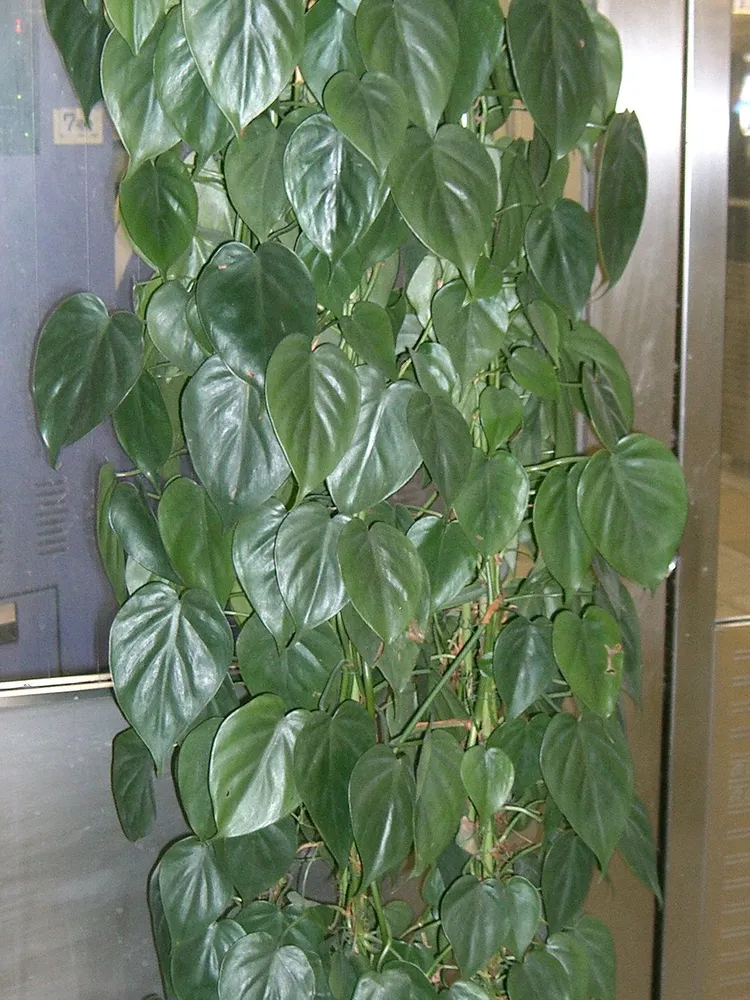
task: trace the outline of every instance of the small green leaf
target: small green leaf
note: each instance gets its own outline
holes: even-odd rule
[[[441,912],[443,930],[451,945],[463,977],[470,978],[483,968],[500,949],[507,937],[509,929],[509,912],[505,888],[495,879],[480,882],[471,875],[463,875],[452,884],[442,899]]]
[[[188,293],[178,280],[169,280],[155,290],[149,301],[146,314],[147,327],[149,336],[162,355],[184,372],[191,375],[198,369],[205,359],[205,354],[195,339],[187,319]]]
[[[97,517],[96,526],[98,551],[104,568],[119,604],[123,604],[128,596],[125,580],[125,553],[118,535],[111,526],[109,519],[110,501],[117,482],[113,467],[106,462],[99,471],[97,493]]]
[[[580,914],[588,893],[595,864],[595,856],[573,830],[566,830],[557,835],[544,859],[541,886],[546,918],[551,934],[569,926]]]
[[[100,5],[87,5],[79,0],[45,0],[44,5],[48,25],[84,113],[87,119],[93,106],[101,99],[100,68],[102,50],[110,29]]]
[[[179,577],[172,567],[162,541],[156,521],[143,495],[134,484],[121,482],[114,486],[109,503],[109,523],[129,556],[146,569],[157,576],[179,584]]]
[[[283,172],[283,157],[293,126],[288,122],[282,122],[276,127],[267,116],[260,116],[248,125],[239,137],[234,138],[227,149],[224,162],[225,179],[228,195],[241,218],[261,241],[265,241],[272,230],[282,222],[290,206],[284,185]]]
[[[637,115],[633,111],[614,115],[605,133],[598,163],[595,209],[594,213],[599,253],[599,260],[603,275],[611,287],[622,275],[638,238],[645,212],[647,180],[647,161],[643,135]]]
[[[540,949],[534,949],[526,955],[523,962],[515,963],[508,974],[507,989],[509,1000],[537,1000],[541,997],[553,997],[562,1000],[571,1000],[568,973],[564,966],[547,951]]]
[[[589,970],[589,964],[587,956],[583,948],[575,938],[568,932],[557,932],[550,935],[545,943],[545,948],[567,970],[569,981],[569,992],[570,1000],[587,1000],[588,996]]]
[[[341,322],[342,333],[349,346],[366,362],[383,372],[388,379],[395,380],[398,376],[395,348],[395,337],[388,313],[380,306],[368,301],[361,301],[355,304],[351,316],[344,317]]]
[[[164,0],[105,0],[106,10],[114,26],[127,42],[133,53],[137,54],[144,42],[163,14],[164,8]]]
[[[616,398],[626,424],[630,426],[633,421],[633,397],[629,376],[618,353],[602,335],[587,323],[579,321],[566,333],[564,344],[564,353],[571,358],[578,368],[585,366],[587,362],[593,362],[595,368],[603,373]],[[584,405],[581,399],[579,407],[583,411]]]
[[[161,859],[159,867],[159,888],[171,938],[176,941],[190,937],[219,918],[232,902],[232,884],[219,866],[212,845],[200,843],[195,837],[186,837],[171,845]]]
[[[482,390],[479,402],[482,427],[485,434],[490,452],[494,451],[503,446],[508,440],[521,426],[523,419],[523,402],[516,392],[508,388],[497,389],[495,386],[489,385]]]
[[[220,919],[188,937],[175,942],[171,962],[172,978],[177,996],[189,996],[191,1000],[216,1000],[220,967],[226,954],[233,944],[243,936],[243,930],[237,922],[227,919]]]
[[[231,878],[246,905],[261,893],[273,887],[291,869],[297,849],[297,828],[292,816],[249,834],[214,841],[214,846],[219,863]]]
[[[487,82],[493,69],[498,61],[504,34],[504,20],[502,12],[495,0],[450,0],[450,5],[457,23],[459,36],[459,61],[446,111],[447,119],[455,121],[472,108],[475,99]]]
[[[459,411],[445,394],[418,392],[409,401],[407,413],[409,427],[429,473],[436,486],[447,503],[451,503],[466,483],[466,473],[472,459],[472,442],[469,427]]]
[[[543,714],[537,714],[528,721],[521,717],[504,723],[493,732],[487,742],[487,747],[497,747],[505,752],[513,762],[515,778],[513,796],[520,797],[537,783],[543,781],[539,760],[543,738],[550,718]]]
[[[355,74],[345,70],[330,79],[324,90],[325,108],[334,125],[375,168],[379,173],[383,174],[402,140],[406,131],[408,120],[406,96],[400,85],[387,73],[371,72],[365,73],[360,80]]]
[[[113,741],[111,779],[113,796],[119,821],[126,837],[131,841],[136,841],[146,836],[152,827],[156,816],[156,806],[154,790],[154,764],[149,750],[133,729],[129,728],[117,734]]]
[[[508,361],[508,368],[515,381],[523,388],[544,399],[557,399],[559,395],[559,385],[555,369],[548,357],[536,348],[521,346],[512,351]]]
[[[514,774],[512,762],[502,750],[495,748],[487,748],[481,744],[475,744],[464,753],[461,765],[461,776],[464,786],[476,809],[482,823],[488,822],[495,813],[501,810],[510,797],[513,788]]]
[[[417,519],[406,535],[414,545],[428,572],[432,607],[435,611],[452,601],[472,580],[476,574],[477,566],[476,553],[458,524],[442,518],[428,515]]]
[[[653,892],[661,905],[663,900],[656,860],[656,850],[651,825],[646,807],[640,798],[634,795],[629,817],[617,846],[626,863],[636,877]]]
[[[409,976],[403,971],[397,968],[386,968],[382,973],[366,972],[358,981],[351,1000],[414,1000],[414,994]]]
[[[219,1000],[298,1000],[313,1000],[316,993],[315,974],[308,958],[298,947],[287,945],[279,946],[270,934],[259,932],[246,935],[233,945],[222,963],[219,981]]]
[[[585,531],[578,511],[577,498],[578,484],[583,470],[581,462],[569,468],[562,466],[549,470],[537,492],[533,518],[535,535],[548,569],[566,590],[578,591],[584,587],[589,575],[589,569],[594,552],[594,547]]]
[[[551,623],[545,619],[530,620],[519,615],[504,626],[495,644],[493,655],[493,672],[496,685],[505,709],[505,718],[512,721],[550,688],[557,673],[557,666],[553,652]]]
[[[610,614],[617,621],[621,631],[623,650],[623,688],[637,704],[641,704],[643,665],[640,624],[636,607],[631,594],[617,573],[601,558],[597,558],[596,565],[597,584],[594,590],[594,603]]]
[[[269,499],[256,509],[245,515],[236,527],[233,538],[233,562],[242,587],[266,628],[273,634],[280,649],[294,633],[294,623],[281,595],[275,565],[275,546],[278,529],[287,512],[283,504],[276,499]]]
[[[506,947],[518,958],[522,957],[534,938],[542,920],[542,903],[538,890],[527,879],[514,875],[504,885],[509,908],[509,927]]]
[[[417,782],[414,818],[414,836],[417,861],[424,868],[434,865],[444,850],[455,836],[465,803],[466,794],[461,777],[462,751],[455,739],[446,732],[439,730],[430,730],[423,740],[417,771]]]
[[[532,272],[547,295],[573,318],[577,317],[587,300],[596,269],[596,238],[590,217],[579,203],[566,199],[559,199],[551,207],[539,206],[532,213],[526,226],[524,240],[527,255]]]
[[[589,981],[587,996],[597,1000],[615,1000],[616,986],[616,960],[614,944],[610,930],[600,920],[591,916],[584,916],[570,933],[583,948],[588,959],[589,967]]]
[[[469,538],[484,555],[492,555],[504,549],[515,537],[526,514],[530,486],[526,472],[520,462],[509,453],[501,451],[488,458],[475,449],[468,472],[465,485],[455,498],[454,505],[459,522]]]
[[[305,14],[305,44],[300,64],[305,83],[319,103],[323,105],[323,91],[328,81],[339,71],[350,71],[358,78],[364,72],[365,66],[356,40],[354,10],[347,8],[347,3],[340,3],[336,0],[318,0]]]
[[[193,831],[200,840],[205,841],[216,835],[216,827],[208,784],[208,769],[212,745],[217,731],[222,722],[221,718],[212,717],[205,720],[190,731],[180,745],[177,760],[176,781],[181,805]]]
[[[457,981],[452,984],[447,994],[448,1000],[490,1000],[489,995],[480,987],[473,983]]]
[[[113,424],[120,444],[136,467],[149,475],[152,480],[156,480],[160,470],[169,457],[172,445],[172,428],[170,418],[158,381],[147,372],[142,372],[137,382],[113,414]]]
[[[563,610],[554,618],[553,641],[555,658],[573,693],[581,702],[598,714],[606,718],[612,715],[616,708],[622,682],[623,658],[619,626],[611,616],[600,608],[591,605],[580,618],[568,610]]]

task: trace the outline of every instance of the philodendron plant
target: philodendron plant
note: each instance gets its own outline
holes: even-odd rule
[[[148,893],[165,998],[183,1000],[488,1000],[612,1000],[614,947],[606,925],[583,911],[592,876],[606,871],[614,852],[659,896],[654,850],[646,809],[635,793],[622,712],[623,693],[639,701],[641,665],[637,615],[624,579],[653,590],[667,574],[686,519],[686,496],[679,465],[664,444],[634,430],[631,384],[615,349],[584,318],[598,267],[597,292],[621,277],[642,224],[647,169],[638,117],[614,111],[621,70],[618,36],[609,21],[579,0],[512,0],[506,18],[495,0],[108,0],[46,0],[49,24],[86,114],[101,95],[130,159],[119,189],[119,218],[154,277],[135,288],[133,313],[115,312],[88,291],[68,298],[49,316],[39,339],[32,379],[40,430],[53,465],[61,450],[110,417],[132,470],[101,470],[97,525],[102,560],[121,605],[111,630],[110,659],[115,695],[129,726],[114,739],[112,776],[116,808],[127,837],[142,837],[154,821],[154,773],[170,772],[191,833],[167,847],[154,870]],[[590,211],[564,194],[570,164],[593,177]],[[533,139],[512,138],[523,115],[533,120]]]

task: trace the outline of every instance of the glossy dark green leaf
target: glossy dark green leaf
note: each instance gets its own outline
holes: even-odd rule
[[[412,543],[398,530],[382,522],[376,522],[368,530],[360,519],[356,519],[348,523],[341,534],[338,553],[346,592],[355,608],[371,629],[387,643],[394,641],[414,624],[419,624],[423,615],[423,604],[429,593],[429,580],[426,569]]]
[[[430,395],[439,395],[445,393],[452,396],[460,386],[459,377],[449,351],[441,344],[430,341],[426,341],[418,347],[416,351],[410,352],[416,376],[421,388]]]
[[[331,344],[324,344],[311,352],[307,336],[297,335],[286,338],[275,350],[267,371],[267,405],[275,431],[299,485],[299,497],[303,496],[320,483],[335,469],[352,441],[358,418],[360,389],[355,369],[342,352]]]
[[[143,372],[135,385],[115,411],[113,415],[114,428],[121,446],[137,468],[147,473],[152,479],[156,479],[159,471],[170,455],[172,443],[172,426],[159,384],[148,372]]]
[[[301,228],[311,242],[330,258],[340,258],[374,221],[382,207],[387,192],[375,168],[335,126],[327,115],[316,114],[303,121],[289,139],[284,156],[284,174],[287,192]]]
[[[596,369],[603,372],[616,398],[626,424],[630,426],[633,420],[633,396],[628,374],[617,352],[607,340],[596,330],[585,322],[579,321],[566,333],[564,344],[565,354],[569,356],[578,367],[592,361]]]
[[[559,962],[563,965],[568,975],[570,1000],[587,1000],[588,996],[589,968],[589,963],[584,949],[568,931],[551,933],[545,943],[546,950]]]
[[[600,264],[604,278],[612,286],[622,276],[639,235],[645,211],[647,180],[647,166],[644,139],[637,115],[633,111],[614,115],[605,134],[598,166],[595,208],[595,219]]]
[[[614,1000],[616,991],[616,975],[615,971],[616,961],[614,942],[610,931],[600,920],[591,916],[584,916],[570,933],[585,951],[589,964],[589,982],[587,996],[597,1000]]]
[[[238,378],[217,356],[208,359],[189,381],[182,396],[182,416],[185,439],[193,466],[226,525],[230,525],[247,512],[259,507],[279,488],[289,474],[289,466],[275,434],[265,407],[263,392],[257,383]]]
[[[128,555],[146,569],[157,576],[178,583],[179,579],[170,562],[160,535],[157,523],[142,493],[132,483],[119,483],[114,487],[109,504],[109,518],[110,524]]]
[[[457,23],[459,35],[459,61],[446,111],[449,120],[458,121],[461,116],[472,108],[475,99],[487,82],[498,60],[504,35],[504,19],[499,5],[493,0],[450,0],[450,5]]]
[[[509,972],[506,987],[509,1000],[537,1000],[541,997],[553,997],[557,1000],[572,1000],[569,977],[566,968],[548,952],[541,949],[534,949],[526,955],[523,962],[515,963]]]
[[[273,103],[290,80],[301,53],[304,36],[304,0],[237,0],[217,7],[215,0],[185,0],[183,7],[184,28],[190,48],[210,94],[237,133]]]
[[[125,312],[117,312],[110,316],[103,302],[92,294],[80,293],[65,300],[53,312],[42,329],[36,349],[32,382],[32,389],[38,416],[39,428],[52,464],[56,464],[61,448],[78,440],[103,421],[112,413],[135,384],[141,372],[143,349],[143,324],[136,316]]]
[[[188,293],[180,282],[172,280],[166,282],[157,289],[149,300],[146,316],[147,326],[149,336],[162,355],[187,374],[193,374],[205,359],[205,354],[196,341],[187,320]]]
[[[488,458],[475,450],[470,466],[466,474],[466,484],[455,498],[454,505],[459,522],[469,538],[484,555],[492,555],[504,549],[516,535],[526,514],[529,492],[529,482],[525,470],[515,457],[506,452],[499,452]]]
[[[360,80],[354,73],[345,70],[335,75],[327,84],[324,93],[325,108],[333,124],[382,175],[403,139],[408,123],[407,98],[401,86],[387,73],[373,72],[365,73]]]
[[[490,233],[491,223],[497,200],[497,175],[489,155],[476,137],[467,130],[455,125],[443,125],[433,139],[419,128],[410,128],[400,149],[389,166],[389,177],[395,202],[412,231],[436,255],[447,259],[458,266],[468,283],[472,283],[476,266]]]
[[[417,770],[417,782],[414,815],[414,838],[417,861],[423,869],[434,865],[444,850],[455,836],[466,800],[466,793],[461,777],[462,750],[455,739],[445,731],[431,730],[423,739]]]
[[[398,375],[395,350],[395,337],[388,314],[382,307],[366,300],[355,305],[351,315],[342,319],[342,332],[349,346],[365,361],[381,371],[391,380],[395,380]]]
[[[310,716],[298,738],[294,755],[295,776],[307,810],[340,868],[344,868],[347,863],[353,838],[349,807],[349,782],[356,763],[375,742],[375,733],[373,721],[362,706],[352,701],[343,701],[333,717],[319,711]]]
[[[633,598],[617,573],[599,557],[595,563],[598,582],[594,590],[594,603],[610,614],[618,623],[620,627],[623,647],[623,688],[639,705],[641,701],[643,664],[640,623]]]
[[[504,445],[511,436],[518,430],[523,420],[523,406],[522,401],[516,392],[508,388],[499,389],[489,384],[482,390],[479,403],[482,428],[487,439],[488,447],[491,452]]]
[[[351,1000],[414,1000],[414,994],[409,976],[403,971],[397,968],[387,968],[382,972],[366,972],[358,981]]]
[[[407,412],[408,424],[431,478],[447,503],[451,503],[465,484],[468,469],[472,459],[472,443],[470,430],[462,415],[445,394],[419,392],[410,399]]]
[[[146,836],[153,825],[156,815],[156,806],[154,790],[154,764],[149,750],[133,729],[129,728],[117,734],[113,740],[111,776],[112,792],[119,821],[125,835],[131,841],[136,841]]]
[[[559,365],[559,353],[561,330],[558,315],[554,308],[546,302],[540,299],[535,299],[526,306],[525,311],[534,332],[539,339],[555,365]],[[563,329],[567,330],[568,323],[563,320]]]
[[[162,903],[173,942],[190,937],[219,918],[231,903],[233,887],[227,876],[219,866],[212,845],[200,843],[195,837],[186,837],[171,845],[161,859],[159,870],[159,886]]]
[[[604,610],[591,605],[581,618],[564,608],[554,619],[553,640],[555,658],[577,699],[602,717],[609,717],[616,709],[622,681],[623,659],[620,631],[616,621]]]
[[[510,797],[514,780],[514,774],[512,762],[504,752],[497,748],[488,748],[481,744],[475,744],[464,753],[461,765],[461,776],[465,789],[476,809],[481,822],[487,823],[495,813],[501,810]]]
[[[350,71],[358,77],[364,72],[365,66],[355,37],[355,18],[356,2],[353,9],[347,9],[347,5],[334,0],[318,0],[305,15],[305,43],[300,66],[306,84],[320,104],[323,105],[323,93],[326,83],[339,71]]]
[[[508,361],[508,368],[515,381],[523,388],[540,397],[547,399],[557,399],[559,395],[559,385],[554,367],[548,357],[534,347],[520,346],[513,351]]]
[[[233,944],[244,935],[243,929],[237,922],[227,919],[221,919],[193,935],[175,943],[172,956],[172,979],[178,996],[189,996],[191,1000],[216,1000],[219,973],[224,957]]]
[[[283,170],[283,157],[293,126],[287,122],[281,122],[277,128],[267,116],[260,116],[248,125],[239,137],[234,138],[227,149],[224,163],[225,179],[228,195],[239,215],[261,241],[266,240],[270,232],[282,222],[290,206],[284,185]]]
[[[101,561],[119,604],[123,604],[128,596],[125,581],[125,553],[119,537],[111,526],[109,519],[109,509],[111,497],[117,482],[113,468],[108,462],[101,467],[98,475],[96,524],[97,546]]]
[[[105,0],[106,10],[114,26],[122,37],[126,40],[133,53],[137,54],[150,33],[158,22],[164,11],[164,0]]]
[[[433,133],[449,98],[459,59],[459,39],[456,21],[446,0],[362,0],[356,14],[356,37],[368,70],[388,74],[401,85],[406,96],[409,116],[413,122]]]
[[[214,847],[221,866],[228,873],[244,902],[248,903],[261,893],[273,887],[289,870],[294,860],[297,847],[297,827],[292,817],[288,817],[247,835],[214,840]]]
[[[514,719],[527,709],[532,703],[549,689],[558,672],[552,646],[552,625],[547,619],[529,620],[522,616],[518,616],[504,626],[495,644],[493,655],[493,672],[496,685],[504,706],[506,720]]]
[[[128,175],[134,173],[143,164],[170,149],[180,141],[180,136],[167,116],[158,99],[153,73],[153,62],[160,31],[158,26],[142,45],[137,56],[133,55],[126,41],[116,31],[110,34],[104,46],[101,63],[101,84],[108,112],[130,157]]]
[[[628,866],[636,877],[653,892],[660,904],[662,903],[662,894],[656,860],[656,851],[653,834],[647,808],[638,796],[634,795],[629,817],[620,840],[617,846]]]
[[[535,783],[543,781],[539,760],[542,742],[550,718],[543,714],[537,714],[529,721],[523,718],[517,718],[501,725],[492,733],[486,745],[502,749],[510,758],[514,767],[514,796],[519,797],[529,790]]]
[[[276,695],[264,694],[237,709],[223,722],[214,742],[210,766],[209,781],[219,836],[230,837],[250,833],[276,822],[291,812],[299,803],[300,799],[294,779],[292,763],[295,740],[309,713],[299,710],[284,715],[284,702]]]
[[[408,404],[417,390],[412,383],[400,381],[387,386],[385,379],[379,372],[367,365],[356,368],[359,383],[360,403],[358,420],[351,443],[342,459],[328,477],[327,484],[337,508],[343,513],[353,515],[366,508],[374,506],[400,489],[414,474],[421,463],[421,457],[407,421]]]
[[[542,872],[542,891],[546,919],[551,934],[571,925],[580,913],[588,893],[595,864],[595,856],[573,830],[565,830],[557,836],[545,857]]]
[[[436,610],[452,601],[476,575],[477,563],[475,550],[458,524],[437,517],[428,516],[417,519],[406,535],[414,545],[428,572],[432,609]]]
[[[294,334],[310,343],[315,333],[316,309],[315,290],[307,270],[294,253],[279,244],[263,243],[256,253],[243,244],[230,242],[220,246],[201,273],[197,287],[197,300],[199,312],[211,340],[228,367],[241,378],[262,385],[268,362],[274,349],[285,337]]]
[[[201,591],[189,590],[180,597],[167,584],[151,583],[140,589],[122,608],[115,619],[110,635],[110,664],[116,697],[121,710],[151,752],[160,771],[168,759],[172,748],[215,694],[227,673],[233,652],[231,631],[215,600]]]
[[[546,730],[541,753],[541,768],[550,793],[575,831],[597,856],[604,871],[625,827],[631,809],[633,775],[629,749],[617,722],[586,714],[577,720],[566,712],[553,718]]]
[[[539,488],[534,505],[534,533],[548,569],[566,590],[578,591],[585,585],[594,551],[594,547],[585,531],[578,511],[577,498],[578,483],[582,472],[582,463],[567,468],[562,466],[549,470]]]
[[[501,160],[501,210],[498,220],[493,246],[492,259],[500,268],[504,268],[517,258],[522,249],[526,223],[531,213],[539,203],[540,199],[530,171],[526,155],[526,144],[521,140],[515,140],[503,153]]]
[[[398,757],[388,746],[380,744],[367,750],[357,761],[352,771],[349,784],[349,802],[353,833],[363,867],[360,891],[397,867],[406,857],[412,847],[415,788],[414,774],[407,757]]]
[[[279,500],[270,499],[244,516],[236,526],[233,538],[233,559],[236,572],[243,589],[266,628],[273,634],[279,647],[284,646],[294,631],[294,623],[281,595],[275,568],[275,545],[278,528],[288,512]]]
[[[596,35],[583,3],[578,0],[513,0],[508,14],[507,31],[515,78],[523,101],[547,140],[557,160],[573,148],[587,124],[595,93],[599,67]]]
[[[518,958],[523,956],[536,934],[542,920],[542,902],[538,891],[528,879],[518,876],[514,876],[504,883],[509,910],[509,926],[507,940],[507,948]]]
[[[208,784],[208,769],[212,745],[217,731],[222,722],[221,718],[214,717],[206,719],[189,732],[180,746],[177,758],[176,781],[181,806],[195,835],[203,842],[216,835],[216,827]]]
[[[621,84],[623,68],[622,50],[618,32],[610,20],[595,8],[588,8],[587,12],[593,24],[597,40],[597,47],[599,58],[599,83],[591,115],[591,121],[600,124],[606,123],[615,110]],[[597,139],[601,133],[597,130],[596,135],[592,138]]]
[[[232,534],[225,533],[219,516],[205,490],[195,482],[186,478],[178,477],[170,482],[161,499],[158,511],[159,530],[170,560],[188,586],[201,589],[212,595],[222,608],[226,603],[234,583],[234,569],[232,563]]]
[[[583,364],[581,375],[581,392],[589,421],[595,433],[604,446],[611,450],[615,448],[618,442],[629,433],[631,429],[626,420],[616,392],[605,372],[594,365]]]
[[[467,382],[486,367],[497,355],[507,341],[508,319],[507,300],[500,287],[495,282],[487,282],[485,286],[479,285],[472,297],[463,281],[455,280],[443,286],[435,295],[432,305],[432,316],[437,337],[440,343],[447,348],[462,382]]]
[[[489,995],[479,986],[473,983],[459,981],[452,984],[447,994],[448,1000],[490,1000]]]
[[[168,12],[155,52],[153,71],[158,98],[166,114],[182,138],[198,155],[198,162],[203,162],[216,152],[224,148],[233,136],[231,125],[209,93],[188,44],[184,28],[181,7],[177,6]],[[163,0],[150,0],[162,7]]]
[[[44,6],[48,25],[84,113],[87,118],[93,106],[101,99],[100,72],[101,52],[110,29],[100,7],[89,7],[80,0],[45,0]]]
[[[306,955],[297,947],[289,945],[279,946],[270,933],[258,932],[245,936],[232,947],[222,964],[219,982],[219,1000],[313,1000],[316,993],[314,971]]]
[[[579,203],[566,199],[559,199],[552,207],[538,206],[529,217],[524,236],[525,249],[533,274],[549,298],[575,318],[581,311],[588,297],[596,268],[596,238],[591,218]]]
[[[632,434],[622,439],[612,452],[601,450],[587,462],[579,482],[577,494],[579,511],[586,531],[598,550],[613,567],[628,578],[653,590],[668,573],[687,519],[687,495],[683,475],[677,460],[664,444],[643,434]]]
[[[494,879],[481,882],[471,875],[464,875],[455,881],[447,891],[441,903],[441,913],[443,930],[451,945],[457,962],[464,977],[469,978],[485,966],[501,947],[509,932],[509,911],[504,887]]]

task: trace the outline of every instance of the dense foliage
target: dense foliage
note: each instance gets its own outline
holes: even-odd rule
[[[40,429],[53,464],[64,448],[110,417],[133,470],[101,469],[97,533],[104,565],[122,606],[112,626],[110,656],[116,698],[129,725],[113,742],[113,790],[123,830],[134,840],[154,822],[154,772],[170,772],[191,833],[162,854],[148,891],[166,1000],[420,1000],[441,994],[452,1000],[614,997],[614,953],[608,929],[582,911],[592,877],[619,851],[637,876],[660,894],[646,809],[636,795],[621,709],[623,691],[638,701],[641,669],[637,615],[622,578],[652,589],[666,576],[685,523],[686,499],[680,468],[665,445],[633,430],[632,388],[616,351],[583,319],[598,265],[603,287],[620,278],[638,236],[645,198],[645,151],[636,115],[614,112],[621,70],[619,40],[610,22],[578,0],[512,0],[506,20],[495,0],[105,0],[46,0],[49,24],[86,113],[101,96],[131,159],[119,189],[120,220],[155,276],[135,289],[133,313],[113,313],[90,292],[72,295],[53,312],[41,332],[32,379]],[[592,212],[563,194],[571,162],[593,171]],[[533,139],[512,138],[515,120],[533,117]]]

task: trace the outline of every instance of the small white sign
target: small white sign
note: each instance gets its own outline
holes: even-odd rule
[[[55,145],[101,145],[104,140],[104,131],[103,110],[100,106],[91,110],[89,123],[87,127],[82,109],[75,107],[62,107],[53,109],[53,141]]]

